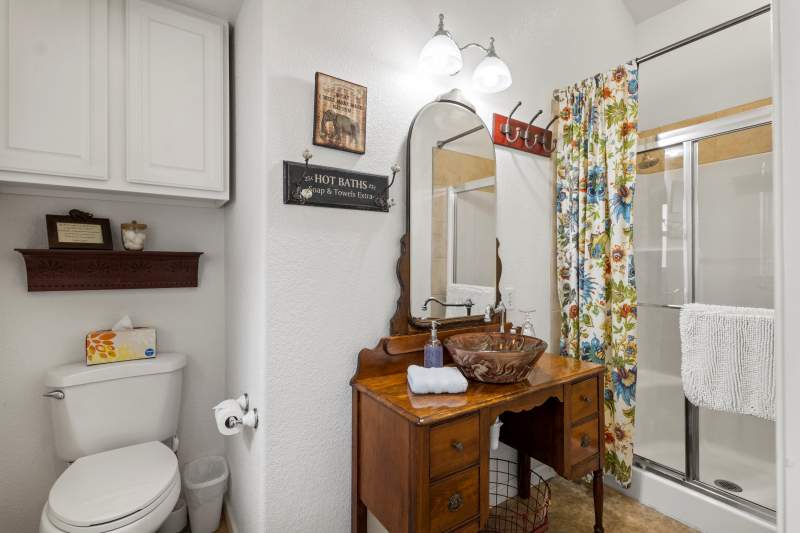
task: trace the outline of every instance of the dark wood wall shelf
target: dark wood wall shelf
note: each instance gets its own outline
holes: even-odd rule
[[[182,252],[148,251],[133,252],[123,251],[89,250],[14,249],[25,259],[29,292],[52,291],[160,288],[197,287],[199,259],[202,252]]]

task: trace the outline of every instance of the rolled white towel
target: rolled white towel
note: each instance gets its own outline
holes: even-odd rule
[[[468,384],[466,379],[457,368],[453,367],[430,368],[426,368],[415,365],[408,366],[407,375],[408,384],[413,393],[420,394],[461,393],[466,391]]]

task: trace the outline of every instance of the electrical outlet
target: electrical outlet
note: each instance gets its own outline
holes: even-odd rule
[[[514,308],[515,300],[515,291],[513,287],[507,286],[502,291],[503,300],[505,304],[507,309],[510,310]]]

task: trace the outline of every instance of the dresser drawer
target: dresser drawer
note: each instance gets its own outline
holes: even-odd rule
[[[571,386],[569,399],[570,403],[570,424],[597,413],[598,409],[598,393],[597,378],[593,378],[578,383]]]
[[[589,458],[598,453],[598,419],[596,418],[571,428],[570,433],[570,443],[569,447],[570,451],[569,464],[573,465]]]
[[[460,470],[477,462],[479,457],[479,420],[477,415],[472,415],[455,421],[435,426],[430,431],[430,478],[434,479]]]
[[[429,515],[431,519],[430,528],[433,533],[438,533],[446,531],[476,516],[479,511],[479,468],[475,467],[450,476],[432,484],[430,488],[430,504]]]
[[[480,529],[480,520],[475,520],[452,531],[449,533],[479,533]]]

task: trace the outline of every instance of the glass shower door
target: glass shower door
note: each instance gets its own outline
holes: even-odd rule
[[[681,305],[692,302],[747,307],[773,308],[773,231],[770,111],[767,107],[658,135],[656,139],[644,145],[637,157],[637,192],[634,206],[636,275],[639,303],[639,357],[638,361],[635,464],[762,518],[774,521],[775,495],[775,423],[751,416],[724,413],[696,407],[684,398],[680,369],[681,359],[679,316]]]
[[[639,352],[635,438],[637,455],[683,473],[685,469],[684,397],[681,384],[680,365],[681,358],[678,319],[680,306],[689,298],[686,272],[690,253],[687,244],[687,192],[685,188],[683,144],[641,152],[637,158],[637,188],[634,209],[634,239],[638,300],[638,322]]]
[[[773,238],[771,125],[764,125],[703,139],[694,143],[696,165],[694,171],[695,210],[694,215],[694,283],[695,301],[710,304],[749,307],[773,308]],[[771,509],[775,509],[775,428],[773,422],[750,416],[713,411],[701,408],[699,412],[699,480]]]

